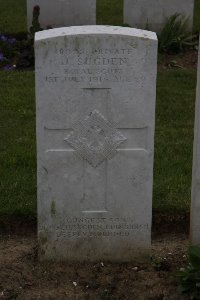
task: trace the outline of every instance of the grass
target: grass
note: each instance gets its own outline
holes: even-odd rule
[[[196,72],[192,70],[188,71],[181,70],[175,71],[173,70],[160,72],[158,77],[157,92],[156,130],[155,143],[155,157],[154,180],[154,208],[163,212],[170,211],[182,211],[184,212],[189,211],[190,205],[190,197],[192,162],[192,153],[194,118],[195,97],[196,87]]]
[[[196,71],[175,70],[160,72],[158,77],[157,96],[156,131],[155,169],[154,174],[154,208],[162,212],[171,211],[185,212],[189,210],[190,202],[191,171],[192,165],[192,149],[194,117],[194,106],[196,82]],[[0,163],[1,167],[0,172],[0,215],[25,215],[34,216],[36,213],[36,166],[35,143],[35,129],[34,76],[33,72],[14,72],[0,72],[0,80],[1,84],[0,95],[0,135],[1,141],[0,148]]]
[[[102,25],[100,24],[111,25],[121,26],[123,23],[123,0],[97,0],[97,24]]]
[[[19,215],[23,214],[28,215],[34,215],[36,212],[36,171],[35,138],[35,120],[34,87],[34,76],[33,72],[0,72],[1,89],[0,90],[0,162],[0,215],[12,215],[14,214]]]
[[[196,32],[200,32],[200,0],[195,0],[194,15],[194,31]]]
[[[13,34],[26,31],[26,0],[0,0],[0,32],[5,32]],[[123,0],[97,0],[97,24],[114,25],[123,25]],[[194,26],[194,31],[200,31],[200,0],[195,0]]]
[[[15,34],[13,33],[18,33],[26,31],[26,0],[0,0],[0,32],[8,33]]]

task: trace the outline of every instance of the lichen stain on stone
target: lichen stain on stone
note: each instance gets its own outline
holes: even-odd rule
[[[44,257],[46,253],[46,251],[48,247],[48,238],[46,234],[44,233],[39,233],[38,237],[39,242],[38,255],[39,259],[43,259],[41,258]]]
[[[64,36],[64,45],[67,49],[68,43],[69,45],[69,40],[67,36]]]
[[[55,202],[56,201],[52,200],[51,205],[51,215],[52,217],[56,215],[56,207]]]
[[[39,48],[42,52],[42,58],[45,62],[48,58],[49,56],[49,49],[51,45],[48,44],[50,43],[43,41],[41,41],[39,45]]]
[[[45,47],[47,44],[45,41],[41,41],[39,45],[41,45],[41,48]]]
[[[74,48],[75,52],[79,53],[81,48],[81,44],[82,46],[81,41],[78,37],[74,39]]]

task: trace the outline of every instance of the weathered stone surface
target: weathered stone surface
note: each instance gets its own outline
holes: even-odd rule
[[[199,61],[198,68],[197,87],[196,102],[195,117],[195,124],[194,139],[193,160],[193,166],[192,187],[192,195],[191,216],[191,229],[190,227],[191,243],[194,245],[200,245],[200,50],[199,53]]]
[[[41,28],[45,29],[50,26],[52,28],[69,26],[78,25],[91,25],[96,24],[96,0],[37,0],[27,0],[27,15],[28,31],[32,23],[32,15],[34,6],[38,5],[40,8],[40,15],[39,19]]]
[[[192,29],[193,23],[194,0],[124,0],[124,23],[128,23],[130,26],[143,29],[147,28],[154,31],[159,32],[162,28],[167,18],[176,13],[182,14],[190,19],[189,21],[190,29]]]
[[[151,241],[152,190],[153,176],[154,132],[156,85],[157,39],[154,33],[135,29],[104,26],[83,26],[50,30],[37,33],[35,45],[36,63],[37,132],[38,182],[38,232],[41,259],[72,260],[84,261],[91,260],[129,261],[142,258],[149,253]]]

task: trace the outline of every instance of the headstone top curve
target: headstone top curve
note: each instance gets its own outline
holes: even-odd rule
[[[153,40],[157,41],[157,36],[155,32],[149,31],[133,28],[116,26],[94,25],[88,25],[84,26],[78,26],[64,27],[47,30],[41,31],[36,33],[35,38],[36,43],[37,41],[44,40],[57,37],[79,35],[86,35],[88,34],[93,35],[91,34],[98,35],[104,35],[108,34],[115,35],[120,35],[134,37],[146,39]]]

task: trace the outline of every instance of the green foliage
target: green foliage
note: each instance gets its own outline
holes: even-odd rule
[[[195,3],[194,10],[194,24],[193,28],[194,32],[198,32],[196,33],[200,32],[200,0],[195,0],[194,3]]]
[[[151,263],[152,267],[156,270],[160,270],[162,265],[162,258],[153,256],[151,258]]]
[[[33,67],[34,65],[34,52],[33,39],[27,39],[27,38],[20,40],[21,39],[17,40],[18,39],[2,34],[0,34],[0,69],[7,70],[19,69],[29,67]]]
[[[200,271],[200,247],[198,246],[192,246],[194,247],[190,247],[189,252],[189,256],[192,266],[196,269]]]
[[[23,43],[24,49],[25,47],[27,51],[24,54],[25,61],[30,63],[30,65],[34,65],[34,58],[35,60],[34,51],[34,41],[35,33],[43,30],[40,25],[39,19],[40,13],[40,8],[37,4],[35,7],[34,5],[33,12],[32,25],[30,28],[29,35],[29,39],[25,40]]]
[[[9,59],[10,58],[11,58],[16,54],[17,48],[16,43],[16,39],[12,38],[9,38],[3,35],[0,35],[0,49],[3,53],[5,57]],[[4,39],[2,38],[3,36],[4,38]]]
[[[21,52],[19,59],[18,58],[17,68],[20,68],[33,67],[35,62],[34,51],[34,46],[33,39],[25,39],[20,41],[19,46],[20,54]]]
[[[15,38],[9,37],[2,34],[0,34],[0,68],[7,65],[12,58],[16,56],[18,48],[18,44]]]
[[[177,13],[168,18],[161,32],[158,37],[159,43],[159,51],[162,52],[179,52],[186,48],[194,47],[197,43],[197,35],[194,35],[189,32],[188,27],[189,23],[189,19]]]
[[[166,258],[156,257],[157,256],[152,256],[151,259],[151,264],[153,268],[157,271],[168,271],[170,268],[169,264]]]
[[[179,271],[177,275],[179,279],[179,290],[183,293],[190,293],[192,296],[191,300],[192,299],[200,299],[200,247],[198,246],[193,246],[189,248],[189,258],[190,264],[186,268]]]
[[[40,12],[40,8],[37,4],[35,7],[34,5],[33,12],[32,26],[30,28],[30,38],[33,39],[34,39],[35,33],[42,30],[42,28],[40,26],[39,20]]]

